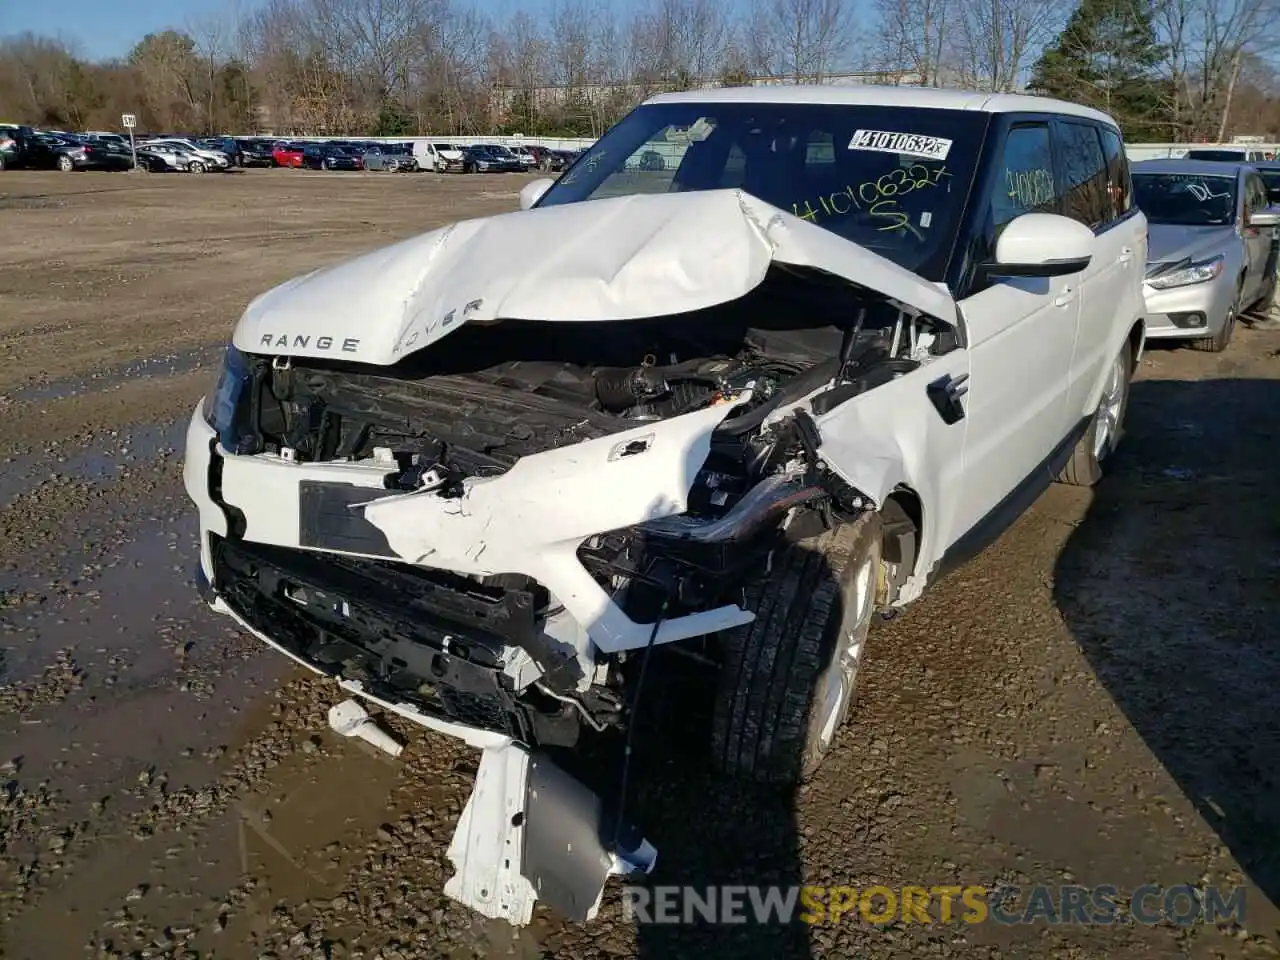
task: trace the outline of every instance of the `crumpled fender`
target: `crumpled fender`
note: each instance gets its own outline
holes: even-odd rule
[[[939,378],[964,376],[970,371],[967,351],[957,350],[849,400],[826,413],[813,417],[820,441],[817,452],[829,469],[880,509],[894,492],[906,487],[919,499],[923,520],[915,573],[903,585],[896,602],[903,605],[918,596],[954,531],[957,505],[963,477],[963,453],[968,419],[946,423],[929,398],[928,385]],[[808,411],[808,397],[788,410],[779,410],[769,419],[782,419],[799,408]]]

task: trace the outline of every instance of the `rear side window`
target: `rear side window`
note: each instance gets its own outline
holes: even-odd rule
[[[1059,124],[1060,139],[1058,152],[1063,177],[1062,194],[1064,214],[1093,229],[1097,229],[1112,219],[1107,189],[1108,185],[1107,166],[1097,128],[1090,124],[1064,122]]]
[[[1111,208],[1111,220],[1119,219],[1129,213],[1133,208],[1132,183],[1130,171],[1122,140],[1118,132],[1103,126],[1101,133],[1107,167],[1108,191]]]
[[[1260,177],[1250,173],[1246,179],[1246,203],[1250,214],[1267,209],[1269,202],[1266,188]]]
[[[1280,170],[1263,170],[1261,174],[1265,186],[1268,192],[1269,203],[1273,205],[1280,205]]]
[[[997,230],[1018,216],[1032,212],[1058,212],[1058,201],[1049,128],[1047,124],[1028,124],[1015,127],[1008,132],[998,163],[997,181],[992,192],[991,203],[992,226]]]

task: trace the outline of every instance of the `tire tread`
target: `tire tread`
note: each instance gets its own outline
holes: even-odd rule
[[[831,656],[827,641],[830,617],[839,614],[845,568],[875,517],[871,514],[781,549],[774,555],[772,569],[751,581],[745,588],[745,606],[757,612],[754,622],[724,633],[724,663],[713,716],[712,760],[721,772],[759,782],[786,784],[801,781],[805,764],[805,745],[813,688]]]

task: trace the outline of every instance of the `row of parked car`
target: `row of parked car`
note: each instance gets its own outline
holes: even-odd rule
[[[135,154],[139,168],[153,172],[176,171],[199,173],[226,169],[232,164],[226,154],[180,137],[138,139],[132,149],[127,139],[118,134],[101,132],[72,133],[59,130],[37,130],[25,125],[0,124],[0,168],[46,169],[67,171],[92,169],[101,170],[126,170],[133,167]]]
[[[380,143],[344,140],[332,141],[254,141],[247,138],[220,138],[217,142],[239,165],[268,165],[280,167],[339,170],[377,170],[450,172],[465,173],[542,171],[557,172],[568,166],[578,155],[576,151],[554,150],[539,146],[508,146],[488,143],[465,145],[437,142]]]
[[[258,166],[324,170],[419,171],[471,173],[540,171],[557,172],[566,168],[578,156],[578,151],[554,150],[539,146],[507,146],[490,143],[463,145],[440,142],[389,143],[351,140],[321,141],[295,141],[256,137],[193,138],[175,135],[146,135],[133,138],[139,167],[152,172],[178,171],[200,173]],[[134,164],[129,140],[119,133],[100,131],[73,133],[57,130],[39,130],[16,124],[0,124],[0,170],[7,166],[34,169],[127,169]]]

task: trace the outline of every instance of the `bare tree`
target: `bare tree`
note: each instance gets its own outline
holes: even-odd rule
[[[846,0],[758,0],[752,11],[749,32],[753,59],[763,72],[804,81],[820,82],[838,66],[850,43],[852,30],[853,8]]]
[[[642,8],[636,15],[633,27],[639,70],[666,88],[687,88],[712,78],[722,69],[727,48],[732,38],[731,24],[724,4],[715,0],[652,0],[649,6]]]
[[[1280,37],[1280,0],[1156,0],[1155,15],[1165,52],[1161,72],[1177,136],[1191,138],[1224,138],[1241,69],[1250,55],[1267,52]]]
[[[956,58],[957,80],[965,86],[996,92],[1009,92],[1017,89],[1034,56],[1051,40],[1063,24],[1067,6],[1064,0],[953,0],[957,29]]]
[[[424,24],[419,36],[419,87],[417,99],[418,126],[420,131],[441,130],[451,134],[474,133],[487,128],[490,110],[488,85],[490,24],[473,9],[444,7],[435,9],[435,18]]]
[[[597,8],[586,0],[559,0],[552,13],[550,35],[548,43],[548,78],[552,83],[563,87],[568,91],[580,91],[596,77],[595,47]]]
[[[501,32],[495,29],[490,36],[491,73],[500,84],[501,100],[493,104],[495,115],[505,114],[526,132],[536,129],[542,89],[546,84],[547,74],[548,45],[533,17],[523,11],[517,11]]]
[[[199,57],[201,74],[203,121],[204,132],[211,134],[217,133],[217,106],[219,99],[219,81],[222,67],[229,56],[231,29],[227,21],[217,16],[205,16],[193,20],[188,26],[187,32],[196,42],[195,55]]]
[[[185,33],[168,30],[161,33],[147,35],[130,51],[129,60],[141,78],[145,102],[151,115],[160,126],[170,129],[187,127],[194,123],[198,114],[202,112],[202,98],[199,93],[200,62],[196,54],[195,41]]]
[[[935,87],[943,85],[944,77],[943,69],[946,44],[951,42],[955,16],[952,0],[877,0],[880,40],[878,47],[882,62],[874,64],[879,70],[904,71],[910,75],[911,81],[920,85]]]

